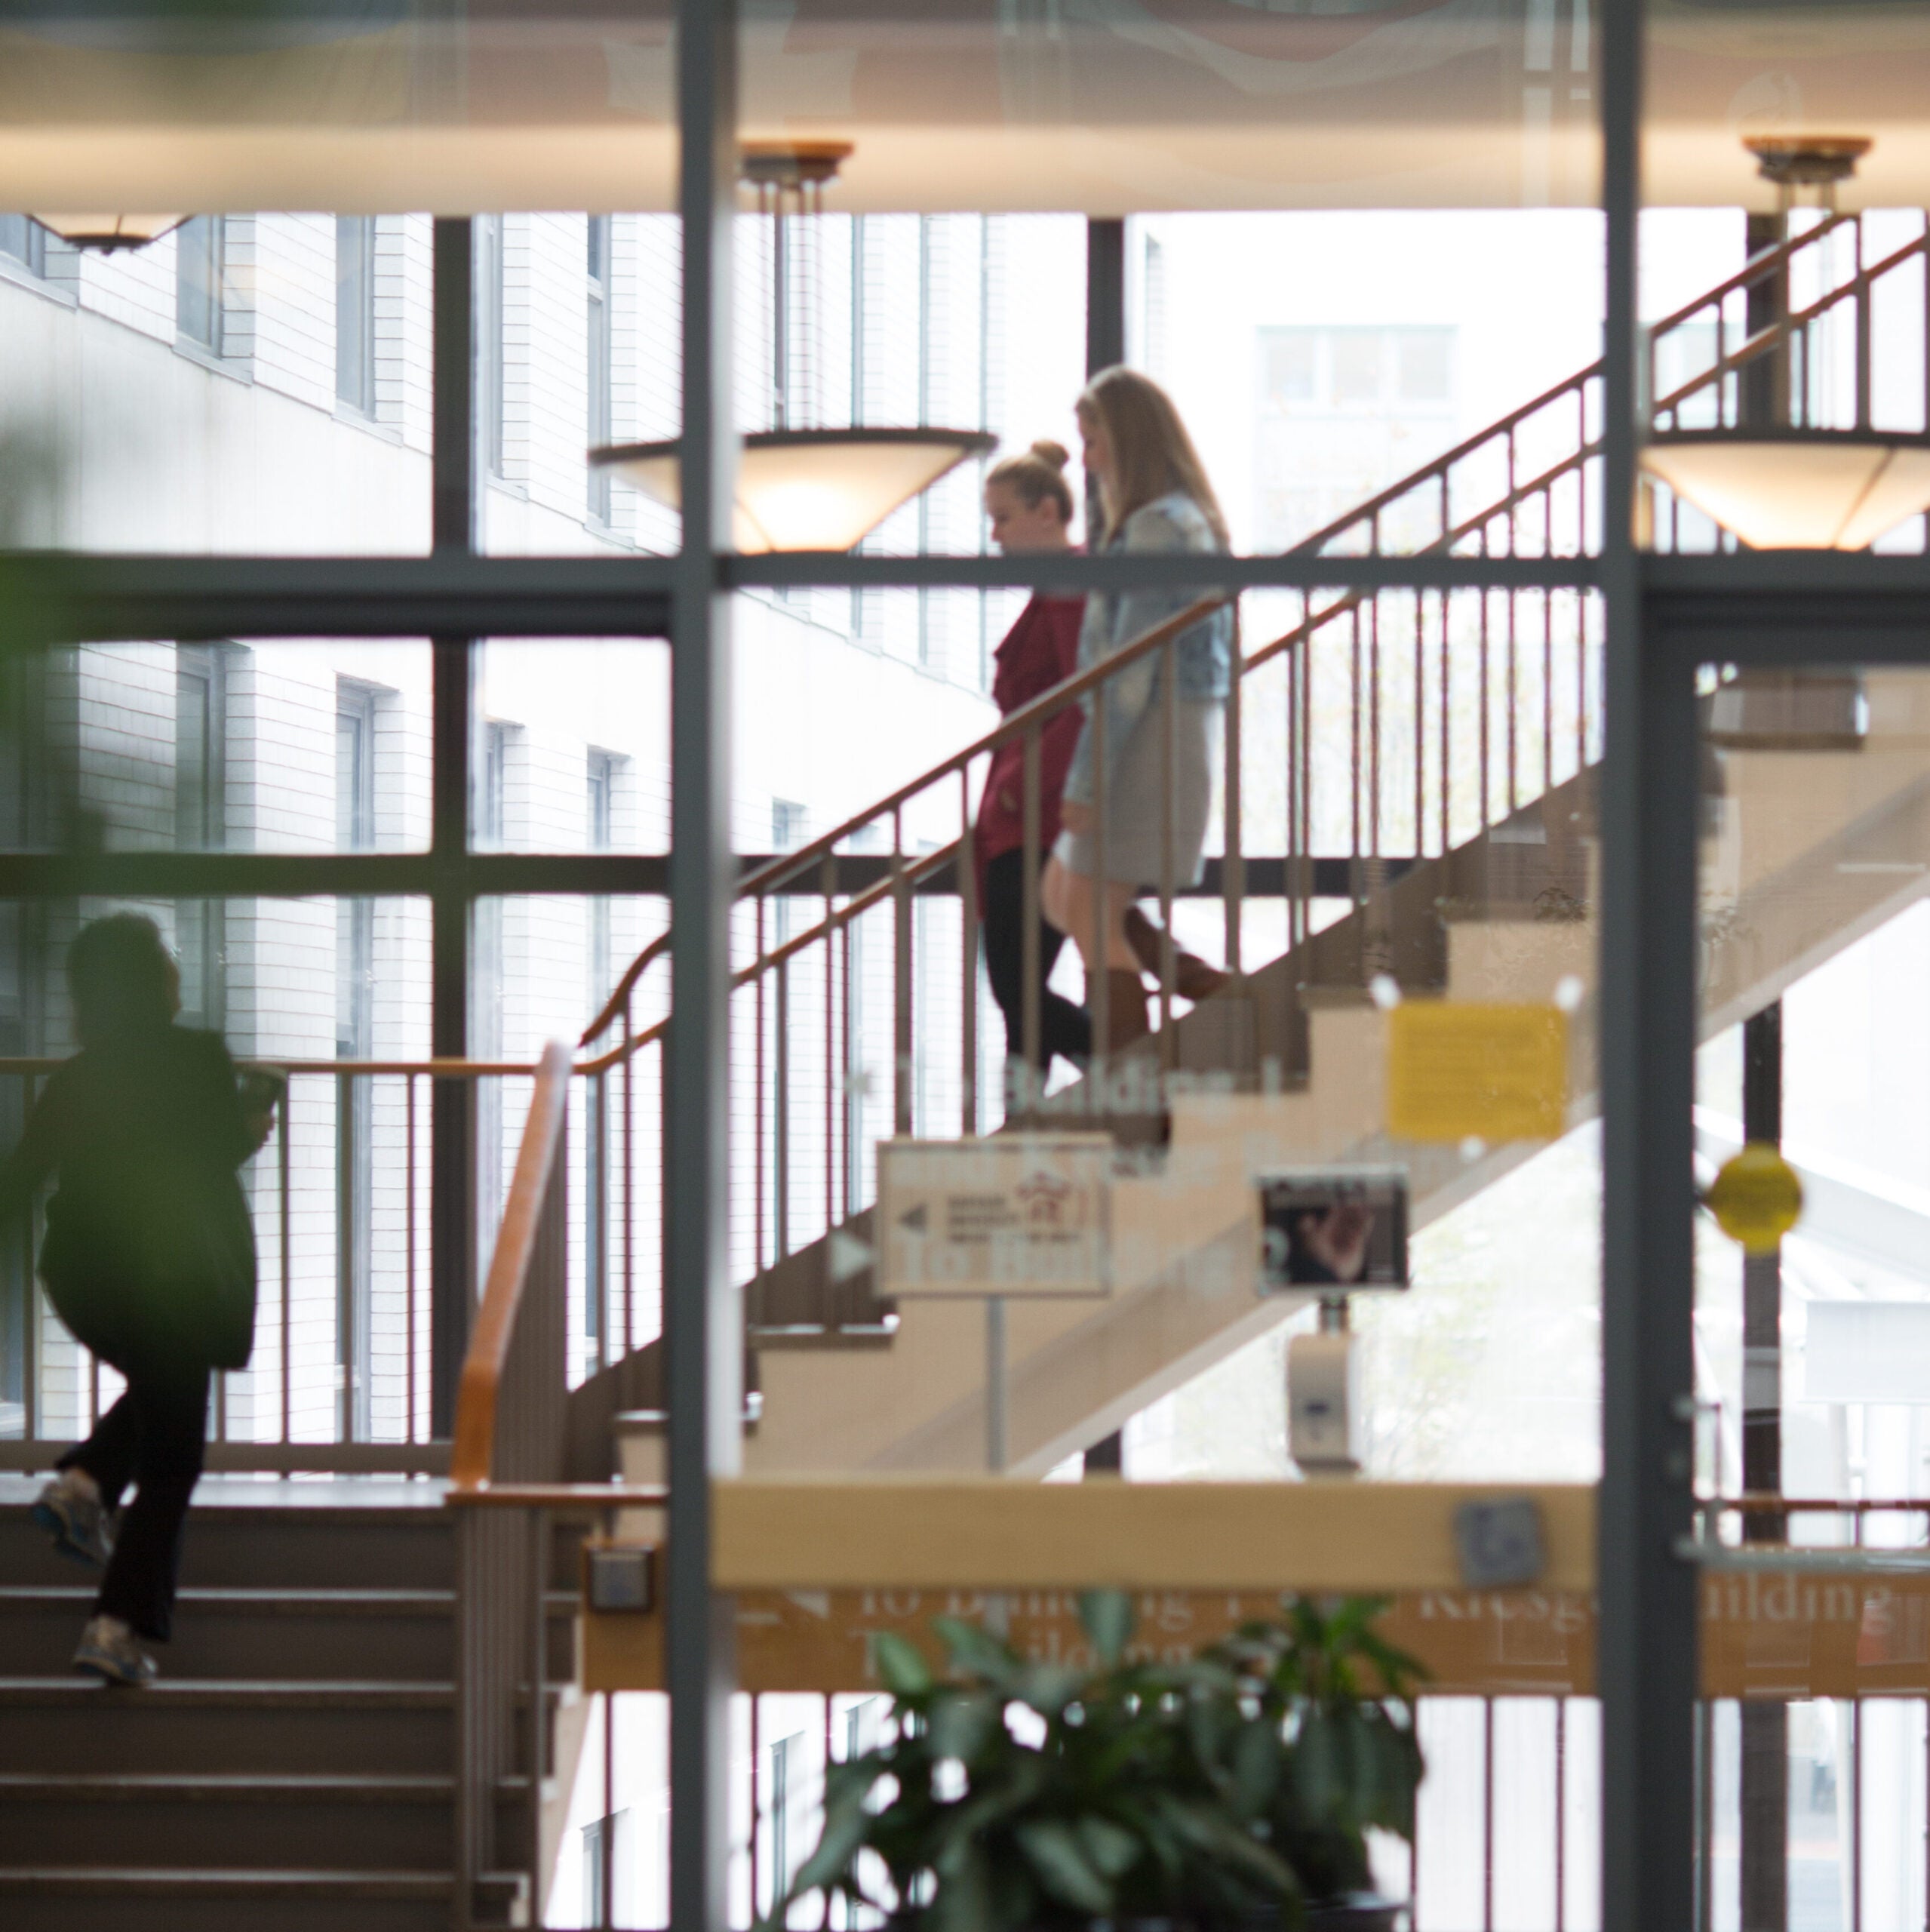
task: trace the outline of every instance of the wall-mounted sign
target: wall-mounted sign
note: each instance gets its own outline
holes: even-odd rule
[[[1406,1176],[1397,1168],[1308,1169],[1262,1175],[1258,1178],[1262,1222],[1262,1292],[1276,1293],[1311,1288],[1403,1288],[1409,1284],[1408,1251],[1409,1203]]]
[[[1705,1697],[1923,1697],[1930,1689],[1930,1577],[1852,1577],[1796,1573],[1704,1577],[1698,1584],[1700,1680]],[[1379,1635],[1423,1662],[1427,1695],[1594,1694],[1597,1612],[1589,1593],[1538,1586],[1523,1589],[1464,1587],[1397,1593],[1375,1624]],[[880,1687],[874,1660],[875,1637],[888,1630],[917,1645],[936,1668],[945,1662],[931,1620],[940,1614],[980,1621],[989,1607],[985,1592],[961,1589],[739,1592],[735,1598],[739,1687],[748,1691],[877,1691]],[[1277,1594],[1160,1589],[1134,1592],[1139,1619],[1129,1657],[1177,1663],[1252,1620],[1277,1614]],[[662,1615],[590,1614],[582,1618],[582,1688],[591,1691],[662,1689],[664,1684]],[[1076,1593],[1068,1591],[1008,1592],[997,1599],[1009,1638],[1024,1655],[1039,1661],[1090,1664],[1090,1645],[1078,1621]]]
[[[1555,1004],[1406,1000],[1388,1013],[1387,1123],[1391,1136],[1410,1140],[1489,1143],[1557,1137],[1566,1128],[1568,1053],[1566,1016]]]
[[[1110,1293],[1110,1180],[1113,1142],[1105,1134],[1005,1134],[954,1143],[895,1140],[879,1143],[877,1201],[874,1216],[880,1293],[888,1297],[1097,1297]]]

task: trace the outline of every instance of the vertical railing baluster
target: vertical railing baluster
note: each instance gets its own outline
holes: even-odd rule
[[[837,1043],[836,971],[841,953],[847,976],[845,1005],[848,1029],[850,949],[849,934],[834,924],[837,869],[835,854],[828,850],[821,864],[820,877],[823,902],[825,996],[824,1000],[824,1214],[826,1232],[836,1226],[835,1193],[837,1177],[837,1117],[850,1111],[837,1106],[839,1082]]]
[[[1160,893],[1162,932],[1160,949],[1159,990],[1160,1063],[1168,1072],[1176,1066],[1172,1008],[1176,961],[1172,923],[1176,869],[1176,790],[1178,758],[1177,648],[1173,641],[1162,648],[1160,675],[1163,682],[1160,757],[1163,807],[1160,823]]]
[[[1849,1932],[1863,1932],[1863,1752],[1862,1700],[1854,1695],[1847,1702],[1850,1815],[1849,1820],[1851,1899]]]
[[[1495,1849],[1494,1698],[1491,1696],[1483,1699],[1483,1740],[1482,1826],[1483,1908],[1482,1932],[1494,1932]]]
[[[1491,728],[1490,652],[1491,593],[1485,586],[1476,593],[1480,601],[1477,669],[1478,719],[1477,760],[1478,834],[1484,834],[1490,825],[1490,781]]]
[[[292,1070],[281,1100],[280,1143],[278,1155],[278,1254],[281,1324],[281,1442],[284,1445],[292,1441],[292,1244],[290,1223],[291,1180],[292,1097],[295,1084]]]
[[[1440,851],[1443,857],[1452,850],[1451,773],[1452,768],[1450,613],[1450,591],[1444,586],[1437,592],[1437,613],[1439,621],[1438,661],[1440,700],[1438,724],[1439,743],[1439,813]]]
[[[960,767],[960,833],[957,848],[957,869],[960,903],[960,1134],[973,1138],[978,1132],[978,1002],[979,912],[975,828],[972,816],[969,767]]]
[[[1360,607],[1357,602],[1350,608],[1349,703],[1350,758],[1349,788],[1350,835],[1349,890],[1355,912],[1358,914],[1363,903],[1360,861],[1363,854],[1361,780],[1363,768],[1362,650]]]
[[[36,1206],[31,1204],[20,1220],[23,1299],[23,1432],[26,1441],[41,1440],[44,1426],[41,1377],[44,1372],[41,1293],[35,1260]],[[24,1096],[22,1120],[30,1118],[37,1100],[38,1080],[32,1073],[22,1076]]]
[[[789,957],[781,958],[776,968],[775,1005],[775,1069],[773,1099],[773,1245],[776,1260],[781,1263],[790,1254],[789,1226],[791,1169],[791,1113],[789,1034]]]
[[[1094,1111],[1102,1112],[1108,1108],[1105,1070],[1109,1066],[1110,1004],[1108,884],[1108,838],[1106,759],[1108,694],[1103,684],[1093,692],[1090,721],[1093,749],[1093,789],[1092,851],[1095,968],[1088,974],[1088,1004],[1092,1031],[1091,1065],[1096,1076],[1093,1082]]]
[[[418,1312],[416,1305],[417,1269],[416,1234],[417,1076],[412,1072],[404,1075],[406,1151],[404,1168],[406,1373],[406,1440],[413,1444],[417,1439]],[[599,1329],[607,1358],[607,1321],[600,1321]]]
[[[1042,854],[1042,742],[1040,729],[1036,724],[1027,731],[1023,742],[1022,786],[1022,1004],[1021,1050],[1023,1062],[1018,1092],[1022,1094],[1022,1109],[1029,1112],[1043,1098],[1045,1073],[1040,1066],[1043,1048],[1040,872]],[[1007,1059],[1011,1060],[1011,1042],[1007,1042]]]
[[[1370,594],[1367,603],[1369,623],[1369,853],[1377,860],[1382,854],[1381,823],[1381,757],[1383,691],[1380,630],[1381,593],[1377,590]]]
[[[894,927],[893,1041],[895,1066],[893,1126],[896,1134],[909,1137],[914,1131],[915,1109],[913,1021],[914,944],[910,884],[905,861],[902,810],[893,814],[892,896]]]
[[[751,1274],[754,1284],[765,1271],[766,1128],[765,1124],[766,1066],[766,961],[765,898],[762,892],[758,894],[754,910],[755,961],[754,1000],[753,1164],[754,1238]]]
[[[626,997],[622,1011],[621,1029],[623,1103],[624,1217],[622,1294],[623,1353],[627,1355],[636,1349],[635,1295],[635,1248],[637,1211],[636,1191],[638,1171],[635,1145],[635,1066],[639,1049],[633,1044],[635,1032],[632,1003]],[[665,1084],[661,1051],[658,1076],[660,1090]],[[660,1138],[659,1192],[662,1201],[662,1145]],[[663,1263],[663,1251],[659,1247],[659,1269]]]
[[[1237,989],[1243,984],[1243,903],[1244,900],[1243,688],[1244,674],[1240,601],[1237,594],[1231,601],[1229,681],[1225,726],[1225,762],[1222,881],[1225,913],[1225,952],[1227,969]]]
[[[1417,863],[1425,857],[1425,755],[1424,591],[1418,586],[1411,592],[1413,623],[1413,851]]]
[[[1554,1910],[1553,1932],[1566,1932],[1566,1719],[1567,1699],[1558,1694],[1555,1700],[1555,1718]]]

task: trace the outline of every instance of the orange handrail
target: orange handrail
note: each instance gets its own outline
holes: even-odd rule
[[[563,1132],[572,1067],[570,1050],[564,1042],[552,1041],[543,1051],[506,1204],[459,1381],[450,1469],[451,1485],[459,1492],[487,1487],[493,1470],[498,1396],[536,1241],[538,1229]]]

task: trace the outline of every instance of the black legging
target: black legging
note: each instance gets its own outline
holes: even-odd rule
[[[991,859],[986,866],[984,913],[985,951],[988,979],[1006,1024],[1008,1060],[1023,1058],[1024,851],[1019,848]],[[1090,1018],[1084,1009],[1049,989],[1046,984],[1065,937],[1041,918],[1039,921],[1040,1056],[1037,1070],[1043,1076],[1056,1054],[1077,1063],[1090,1057]]]
[[[120,1618],[144,1638],[164,1641],[170,1636],[183,1527],[192,1495],[202,1469],[211,1371],[203,1362],[117,1363],[128,1378],[127,1389],[101,1418],[88,1440],[60,1457],[58,1467],[78,1467],[95,1479],[105,1506],[114,1508],[131,1481],[137,1494],[124,1514],[95,1607],[97,1614]]]

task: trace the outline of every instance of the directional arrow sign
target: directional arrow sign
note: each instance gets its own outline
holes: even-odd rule
[[[881,1231],[878,1292],[890,1297],[1101,1297],[1110,1293],[1110,1181],[1113,1143],[1105,1134],[1010,1134],[949,1143],[897,1140],[880,1143],[877,1225]]]

